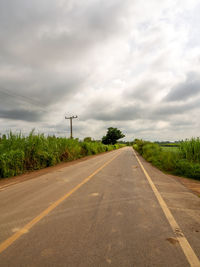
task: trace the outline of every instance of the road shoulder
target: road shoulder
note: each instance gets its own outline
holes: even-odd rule
[[[200,197],[200,181],[190,178],[183,177],[177,176],[163,172],[153,165],[145,160],[141,155],[140,156],[136,150],[135,152],[141,159],[142,157],[143,162],[148,165],[152,168],[157,172],[163,173],[169,177],[179,182],[186,188],[191,192]]]

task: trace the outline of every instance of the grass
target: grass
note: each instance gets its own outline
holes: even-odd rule
[[[179,147],[173,146],[169,147],[165,146],[161,146],[162,150],[162,151],[169,152],[175,152],[175,153],[179,152],[180,148],[179,150]]]
[[[179,146],[179,142],[177,143],[163,143],[159,144],[160,146],[165,147],[178,147]]]
[[[189,140],[188,139],[183,142],[180,143],[180,150],[183,158],[189,161],[193,162],[200,163],[200,138],[191,138],[193,139]]]
[[[44,168],[50,166],[54,166],[60,162],[73,160],[89,155],[93,155],[122,147],[123,145],[119,144],[111,145],[105,145],[100,142],[81,142],[76,139],[59,138],[54,136],[49,136],[45,137],[44,134],[36,134],[32,131],[28,136],[24,136],[21,134],[13,134],[3,135],[0,139],[0,178],[15,176],[26,172],[31,170],[35,170]]]
[[[162,147],[157,144],[141,140],[136,140],[135,144],[133,145],[134,149],[138,151],[145,159],[160,169],[167,172],[177,175],[195,179],[200,180],[200,138],[193,138],[191,139],[180,142],[178,147],[174,146],[166,147]]]

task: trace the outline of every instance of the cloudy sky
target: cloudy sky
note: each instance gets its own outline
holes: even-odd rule
[[[200,0],[82,0],[0,0],[0,117],[1,133],[11,130],[15,132],[20,131],[26,133],[35,127],[36,131],[61,136],[69,135],[69,121],[65,120],[65,116],[78,115],[78,119],[74,120],[74,136],[81,138],[88,136],[99,139],[104,135],[108,127],[118,127],[126,136],[126,140],[132,140],[136,138],[142,138],[150,140],[178,140],[200,135]]]

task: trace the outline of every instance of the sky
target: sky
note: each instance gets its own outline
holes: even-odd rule
[[[82,139],[87,136],[100,140],[106,133],[108,127],[118,127],[126,136],[124,140],[133,140],[137,138],[154,141],[159,140],[167,140],[171,141],[200,136],[200,0],[86,0],[82,1],[78,0],[0,0],[0,132],[5,133],[9,131],[27,133],[33,129],[37,132],[53,135],[70,137],[69,121],[64,118],[77,114],[78,118],[73,120],[73,136]]]

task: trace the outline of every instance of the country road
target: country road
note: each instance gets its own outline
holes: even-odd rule
[[[146,162],[129,147],[113,151],[46,173],[38,177],[5,187],[0,192],[0,266],[38,266],[97,267],[110,266],[117,267],[154,266],[196,266],[200,266],[200,198],[191,192],[178,181],[161,172]]]

